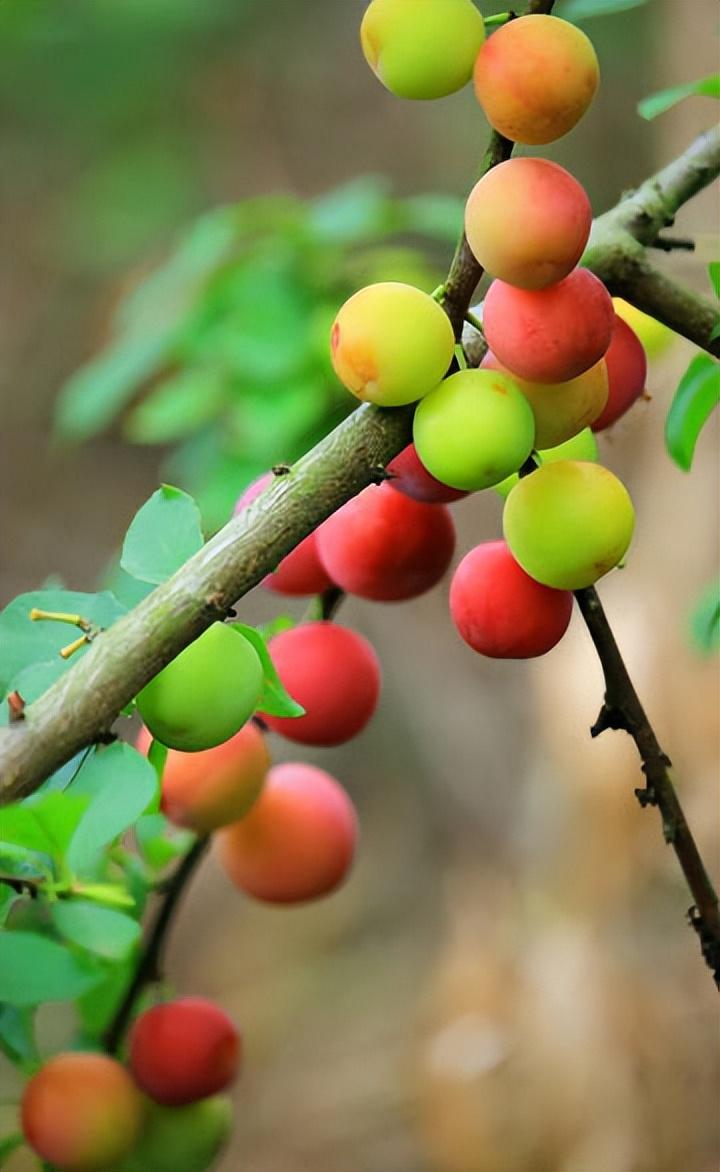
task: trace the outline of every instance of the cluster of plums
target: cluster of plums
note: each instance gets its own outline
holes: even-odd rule
[[[220,1094],[234,1080],[240,1066],[242,1045],[239,1033],[227,1015],[211,1001],[190,997],[151,1007],[137,1018],[130,1033],[127,1066],[109,1055],[93,1052],[64,1052],[50,1059],[26,1084],[21,1105],[22,1130],[30,1147],[53,1167],[70,1172],[205,1172],[229,1135],[232,1114],[229,1100]]]

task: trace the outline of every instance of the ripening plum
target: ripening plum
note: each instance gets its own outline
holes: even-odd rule
[[[664,352],[677,336],[670,328],[623,299],[618,297],[613,297],[613,303],[616,314],[636,333],[646,353],[648,359],[655,359]]]
[[[219,832],[216,840],[221,863],[234,885],[247,894],[269,903],[290,904],[315,899],[330,893],[345,879],[353,860],[357,836],[357,819],[351,800],[336,780],[322,770],[306,764],[291,763],[276,766],[271,770],[261,797],[245,819]]]
[[[531,408],[511,376],[496,371],[467,369],[454,374],[442,382],[418,404],[413,423],[414,442],[421,461],[432,474],[453,487],[473,491],[492,486],[520,468],[532,450],[535,436],[535,424]]]
[[[257,706],[263,682],[263,670],[257,653],[245,637],[231,626],[216,621],[152,679],[137,697],[137,708],[151,735],[169,748],[192,752],[213,748],[235,734],[253,714]]]
[[[269,650],[275,667],[286,690],[305,710],[305,716],[286,718],[263,714],[269,728],[296,742],[324,746],[341,744],[358,734],[369,721],[377,706],[381,682],[379,661],[372,646],[360,634],[329,621],[318,621],[300,625],[277,635],[269,642]]]
[[[597,363],[605,354],[610,344],[615,317],[610,296],[601,281],[587,269],[578,268],[560,282],[541,290],[523,290],[498,280],[492,282],[484,300],[483,323],[488,345],[502,365],[514,374],[532,382],[559,383],[573,379]]]
[[[510,493],[505,503],[503,520],[504,535],[511,553],[529,575],[545,585],[562,590],[576,590],[589,586],[620,563],[630,544],[634,527],[634,511],[627,489],[610,471],[598,464],[578,461],[562,461],[545,465],[519,481]]]
[[[510,21],[495,32],[482,46],[475,65],[474,80],[476,95],[491,126],[502,135],[516,142],[529,145],[541,145],[554,141],[569,132],[587,111],[599,85],[598,59],[589,38],[574,25],[552,15],[530,14]]]
[[[124,1157],[134,1146],[141,1131],[144,1109],[142,1098],[125,1068],[113,1058],[97,1053],[72,1052],[59,1054],[47,1061],[26,1085],[21,1101],[21,1117],[23,1133],[28,1144],[38,1156],[58,1169],[74,1172],[99,1172]]]
[[[556,447],[573,437],[598,418],[608,400],[608,376],[605,360],[601,359],[597,364],[569,381],[552,384],[531,382],[516,375],[510,375],[530,406],[533,413],[535,425],[535,446],[544,449]],[[499,370],[511,374],[498,361],[495,355],[490,351],[485,356],[480,366],[484,369]]]
[[[228,1015],[214,1003],[201,997],[185,997],[147,1009],[134,1021],[129,1038],[129,1065],[138,1086],[154,1101],[166,1106],[181,1106],[209,1097],[226,1088],[236,1077],[240,1065],[242,1049],[241,1037]]]
[[[275,571],[264,578],[260,585],[276,593],[292,596],[304,596],[322,593],[333,585],[319,560],[317,549],[316,535],[314,531],[296,546],[280,563]],[[273,473],[266,473],[247,487],[236,503],[234,510],[234,516],[251,504],[274,479]]]
[[[229,1137],[232,1124],[232,1105],[225,1096],[215,1096],[181,1107],[163,1107],[148,1100],[145,1124],[139,1141],[129,1156],[118,1165],[113,1165],[112,1172],[206,1172],[213,1164]]]
[[[552,448],[539,450],[537,454],[540,458],[542,464],[556,462],[560,460],[576,460],[594,462],[598,460],[598,445],[591,428],[587,427],[570,439]],[[501,496],[506,498],[519,479],[517,472],[493,488]]]
[[[571,617],[573,598],[569,591],[551,589],[534,580],[518,565],[504,541],[492,541],[477,546],[464,557],[453,577],[450,590],[450,611],[453,622],[463,640],[478,653],[495,658],[529,658],[545,654],[557,644],[565,633]]]
[[[592,425],[595,432],[599,432],[610,426],[626,413],[644,391],[647,373],[647,361],[644,349],[638,337],[628,324],[616,314],[611,342],[604,360],[607,366],[609,390],[607,402],[602,412],[594,421]]]
[[[393,477],[386,482],[397,490],[417,501],[432,504],[451,503],[468,496],[466,492],[454,489],[438,480],[430,474],[419,459],[415,445],[411,443],[388,464],[386,470]]]
[[[331,340],[332,361],[336,374],[345,387],[359,398],[386,407],[403,405],[420,399],[436,385],[447,371],[454,353],[454,335],[449,319],[438,303],[427,294],[412,286],[394,282],[386,282],[365,287],[351,297],[341,308],[332,327]]]
[[[377,601],[398,601],[418,596],[437,584],[448,568],[455,548],[455,532],[452,519],[446,506],[421,503],[393,489],[389,483],[369,486],[325,521],[318,535],[318,542],[321,559],[334,581],[346,592]]]
[[[173,749],[169,750],[162,774],[161,793],[161,810],[174,824],[202,835],[207,834],[244,816],[258,796],[271,762],[264,736],[253,722],[249,721],[233,736],[213,748],[193,753],[184,753]],[[143,727],[136,743],[140,752],[147,753],[151,740],[150,734]]]
[[[483,18],[471,0],[372,0],[361,22],[361,44],[366,60],[380,81],[396,96],[411,99],[436,99],[456,92],[470,81],[476,58],[485,37]]]
[[[566,277],[578,263],[588,240],[592,219],[591,205],[583,187],[569,172],[555,163],[544,159],[519,157],[506,161],[488,171],[473,188],[466,205],[465,230],[469,245],[478,262],[493,276],[517,287],[530,290],[541,289]]]

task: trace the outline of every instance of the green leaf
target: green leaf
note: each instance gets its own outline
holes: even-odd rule
[[[76,1008],[84,1028],[92,1038],[98,1038],[108,1026],[132,977],[132,957],[127,960],[113,965],[106,972],[104,978],[90,990],[79,997],[76,1001]]]
[[[77,371],[62,389],[56,405],[56,427],[62,437],[76,441],[84,440],[107,427],[118,412],[134,394],[138,385],[150,377],[169,354],[169,338],[161,331],[144,337],[120,339],[98,357]]]
[[[708,272],[710,279],[716,298],[720,301],[720,261],[713,261],[708,264]],[[714,327],[717,331],[718,326]]]
[[[73,794],[89,795],[91,803],[81,819],[70,843],[67,858],[68,865],[79,873],[92,866],[99,851],[121,834],[138,819],[158,797],[158,779],[154,769],[143,756],[129,745],[118,742],[99,752],[86,764],[73,787]]]
[[[54,903],[51,913],[54,925],[60,935],[79,947],[106,959],[115,961],[123,959],[132,951],[140,938],[140,926],[137,921],[124,913],[111,908],[103,907],[88,901],[76,900],[64,900]]]
[[[292,629],[297,625],[296,621],[292,616],[286,615],[279,615],[268,622],[261,625],[257,628],[258,632],[266,643],[277,634]]]
[[[176,441],[197,430],[219,413],[226,396],[225,380],[218,372],[204,369],[189,369],[178,374],[154,389],[148,398],[141,403],[131,414],[125,424],[125,433],[132,442],[148,444],[161,444]]]
[[[21,1009],[9,1004],[2,1004],[0,1008],[0,1048],[13,1063],[23,1065],[34,1063],[40,1059],[34,1034],[34,1011],[26,1009]]]
[[[0,938],[0,1001],[19,1007],[36,1005],[49,1001],[71,1000],[83,993],[102,978],[102,971],[78,958],[57,942],[36,934],[17,931],[5,931]]]
[[[5,1161],[15,1150],[23,1145],[25,1141],[22,1133],[15,1133],[5,1138],[0,1140],[0,1167],[2,1167]]]
[[[690,363],[677,388],[666,419],[665,433],[666,449],[676,464],[685,471],[690,471],[698,438],[713,409],[720,401],[720,366],[709,355],[699,354]]]
[[[141,581],[158,584],[166,580],[203,545],[200,514],[193,498],[181,490],[164,484],[137,512],[126,534],[121,559],[122,570]]]
[[[264,686],[258,705],[258,710],[269,715],[284,717],[299,717],[305,714],[305,710],[286,691],[274,666],[263,635],[256,628],[233,622],[232,626],[246,637],[256,650],[261,661],[264,674]]]
[[[138,821],[134,829],[139,850],[146,863],[155,871],[163,870],[167,865],[186,853],[196,837],[189,831],[178,829],[162,814],[145,815]]]
[[[71,792],[51,792],[38,797],[34,796],[26,801],[22,808],[31,812],[39,826],[44,831],[52,853],[58,857],[63,857],[82,817],[90,802],[90,798],[74,788]]]
[[[104,588],[108,590],[118,599],[120,603],[128,609],[132,609],[142,601],[154,588],[153,584],[141,581],[131,576],[121,568],[118,557],[106,571],[103,582]]]
[[[720,651],[720,579],[710,584],[698,600],[691,615],[690,622],[690,633],[692,641],[697,650],[706,655]]]
[[[558,10],[558,15],[567,20],[579,23],[592,18],[623,13],[631,9],[639,7],[649,2],[649,0],[568,0]]]
[[[638,104],[638,111],[643,118],[650,120],[665,112],[687,97],[696,96],[702,96],[720,99],[720,74],[713,74],[697,80],[671,87],[647,97]]]

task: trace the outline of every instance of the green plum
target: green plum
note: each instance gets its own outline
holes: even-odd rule
[[[258,704],[263,683],[263,669],[256,651],[239,631],[217,621],[152,679],[137,697],[137,708],[151,735],[170,748],[188,752],[205,750],[222,743],[235,734],[253,714]]]
[[[144,1130],[134,1151],[120,1164],[113,1168],[111,1172],[206,1172],[213,1164],[228,1138],[232,1123],[232,1108],[229,1099],[223,1096],[216,1096],[182,1107],[163,1107],[148,1101],[148,1112]]]
[[[503,521],[504,535],[512,554],[525,571],[538,582],[557,589],[576,590],[589,586],[620,563],[630,544],[634,527],[634,512],[632,502],[623,484],[607,469],[598,464],[580,461],[565,460],[547,464],[520,480],[511,491],[505,503]]]
[[[456,489],[473,491],[493,486],[520,468],[532,450],[535,436],[534,416],[531,408],[511,376],[492,370],[468,370],[451,375],[443,381],[420,402],[414,417],[414,443],[422,464],[436,479]]]
[[[470,81],[477,56],[486,36],[482,16],[471,0],[372,0],[364,16],[361,26],[361,42],[364,55],[373,71],[387,89],[397,96],[409,99],[436,99],[457,91]]]
[[[591,462],[596,462],[598,458],[598,445],[592,430],[588,427],[563,443],[551,448],[539,450],[537,454],[540,458],[542,464],[552,463],[562,460],[577,460]],[[494,487],[495,491],[506,499],[510,492],[517,483],[519,478],[517,472],[512,474]]]

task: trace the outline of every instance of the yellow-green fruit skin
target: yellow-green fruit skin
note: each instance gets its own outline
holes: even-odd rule
[[[534,415],[536,432],[535,443],[538,448],[546,449],[555,447],[576,435],[600,416],[608,400],[609,386],[607,367],[604,359],[574,378],[560,383],[538,383],[521,378],[500,365],[492,353],[488,352],[483,360],[482,368],[501,370],[510,375],[529,403]]]
[[[552,463],[562,460],[577,460],[589,462],[596,462],[598,458],[598,445],[593,431],[588,427],[570,439],[552,448],[539,450],[537,454],[540,458],[541,464]],[[494,486],[494,490],[505,499],[519,480],[518,474],[514,473],[498,484]]]
[[[145,724],[153,736],[169,748],[189,752],[205,750],[222,743],[237,732],[253,714],[258,704],[263,683],[263,670],[258,655],[242,634],[230,626],[217,622],[184,650],[147,685],[137,697],[137,707]]]
[[[120,1164],[114,1166],[111,1172],[204,1172],[211,1168],[229,1136],[232,1124],[232,1108],[229,1100],[222,1096],[217,1096],[183,1107],[164,1107],[148,1102],[148,1112],[144,1130],[134,1151]]]
[[[432,476],[455,489],[474,491],[495,485],[523,464],[533,447],[535,434],[534,418],[528,403],[509,375],[489,370],[464,370],[444,380],[419,404],[414,417],[413,438],[419,458]]]
[[[630,544],[634,527],[634,509],[627,490],[614,474],[599,464],[567,460],[545,465],[518,482],[505,501],[503,520],[504,535],[511,552],[523,569],[540,583],[558,589],[577,590],[591,585],[621,562]]]
[[[412,286],[396,282],[385,282],[368,286],[354,294],[341,308],[332,327],[331,348],[333,367],[342,384],[360,399],[385,407],[402,405],[416,401],[435,387],[448,369],[454,353],[454,334],[447,315],[429,295]]]
[[[668,348],[678,336],[666,326],[629,303],[620,298],[616,297],[612,299],[615,312],[635,331],[643,346],[649,359],[657,358]]]
[[[360,35],[363,52],[370,67],[387,89],[397,96],[409,99],[436,99],[453,93],[465,86],[471,79],[476,58],[485,38],[483,19],[471,0],[372,0],[362,20]]]

